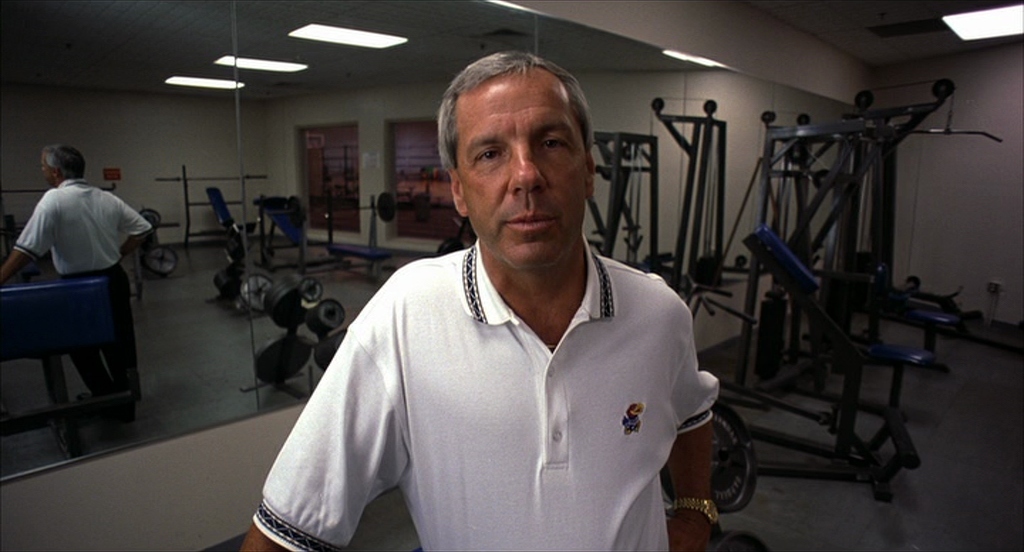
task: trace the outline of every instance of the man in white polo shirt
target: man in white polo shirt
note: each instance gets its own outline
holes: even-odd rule
[[[41,156],[41,167],[44,178],[53,188],[44,194],[34,209],[8,258],[0,268],[0,284],[4,283],[34,260],[39,260],[50,251],[55,269],[62,279],[102,275],[108,276],[116,339],[115,344],[75,351],[69,354],[81,377],[93,396],[101,396],[131,389],[129,375],[137,366],[137,360],[133,318],[130,303],[130,281],[120,262],[123,257],[133,252],[153,229],[149,222],[115,195],[91,185],[84,179],[85,159],[78,150],[70,146],[57,144],[44,147]],[[116,408],[115,416],[125,422],[134,421],[134,403]]]
[[[452,82],[442,101],[438,119],[441,158],[451,178],[456,209],[470,219],[479,241],[470,249],[414,262],[397,271],[361,311],[275,462],[243,549],[337,549],[349,543],[366,504],[388,489],[401,488],[424,550],[704,550],[717,514],[710,499],[711,428],[710,409],[717,396],[718,380],[697,368],[691,314],[677,294],[661,279],[592,253],[582,232],[587,199],[593,192],[594,165],[589,107],[576,79],[557,66],[529,54],[513,52],[491,55],[470,65]],[[659,472],[668,464],[677,499],[667,513]]]

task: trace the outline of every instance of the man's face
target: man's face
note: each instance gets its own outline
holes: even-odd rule
[[[60,171],[47,165],[45,152],[41,156],[41,169],[44,179],[50,186],[57,187],[60,183],[62,181]]]
[[[449,170],[455,206],[461,215],[468,216],[479,239],[484,260],[491,266],[515,270],[533,270],[549,268],[567,262],[584,244],[582,230],[587,198],[593,194],[594,159],[586,149],[579,125],[573,115],[564,88],[555,76],[545,70],[533,69],[528,74],[496,77],[460,97],[455,110],[459,141],[456,154],[458,169]]]

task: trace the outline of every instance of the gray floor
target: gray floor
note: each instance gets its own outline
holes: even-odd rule
[[[866,483],[758,476],[753,499],[745,509],[722,516],[723,530],[752,532],[774,550],[1024,550],[1024,358],[1020,353],[964,339],[939,337],[938,354],[952,368],[949,374],[910,368],[905,377],[903,402],[908,428],[923,462],[917,470],[899,472],[892,482],[893,502],[876,501]],[[143,396],[136,422],[127,424],[97,418],[85,422],[80,432],[89,454],[147,439],[161,438],[300,400],[274,386],[242,391],[253,384],[252,355],[263,344],[284,332],[265,316],[253,317],[216,297],[213,276],[226,264],[220,247],[191,246],[187,251],[178,245],[179,266],[169,278],[144,278],[142,297],[135,302]],[[399,493],[388,493],[369,506],[351,547],[368,550],[412,550],[419,544]],[[50,429],[43,429],[1,438],[4,476],[65,460]],[[37,362],[15,361],[3,363],[3,402],[11,412],[37,404],[43,390]],[[324,285],[324,296],[340,300],[351,320],[377,287],[361,270],[313,273]],[[786,413],[736,407],[749,423],[763,425],[828,444],[832,438],[823,427]],[[701,352],[702,367],[724,378],[732,378],[736,350],[724,347]],[[761,461],[815,462],[793,451],[755,441],[755,449]],[[883,401],[890,373],[884,369],[867,372],[863,388],[865,399]],[[920,330],[889,322],[882,327],[885,341],[920,345]],[[321,373],[311,364],[288,383],[296,390],[308,390]],[[1010,327],[1000,338],[1020,347],[1021,330]],[[790,394],[783,397],[811,408],[826,408],[816,401]],[[72,369],[66,368],[73,393],[82,390]],[[876,422],[870,414],[860,416],[867,434]],[[237,540],[211,549],[236,549]]]

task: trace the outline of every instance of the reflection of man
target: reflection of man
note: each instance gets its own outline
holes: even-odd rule
[[[75,351],[69,355],[86,385],[94,397],[130,390],[129,372],[137,366],[135,339],[130,299],[131,293],[128,275],[120,265],[122,257],[134,251],[152,230],[152,225],[115,195],[90,185],[84,180],[85,158],[74,148],[64,145],[50,145],[42,149],[41,166],[44,178],[54,189],[48,190],[36,206],[9,257],[0,268],[0,283],[5,282],[33,261],[51,251],[54,267],[62,279],[102,275],[108,276],[117,342],[106,346]],[[130,404],[114,413],[120,419],[131,422],[134,418],[134,404]],[[127,239],[121,242],[121,234],[127,234]]]
[[[575,78],[553,64],[524,53],[492,55],[469,66],[450,86],[439,113],[440,146],[458,212],[470,218],[479,240],[471,249],[413,263],[397,271],[353,322],[340,349],[292,432],[266,482],[263,499],[243,549],[326,548],[347,545],[368,502],[395,485],[402,490],[424,549],[609,550],[705,549],[714,515],[710,501],[711,406],[717,395],[717,379],[697,370],[691,314],[665,282],[590,252],[582,231],[587,199],[593,192],[594,162],[589,152],[591,130],[588,106]],[[668,521],[658,473],[668,462],[682,507]]]

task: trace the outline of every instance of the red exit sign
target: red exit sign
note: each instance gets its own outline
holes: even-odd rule
[[[105,167],[103,169],[104,181],[121,181],[121,169],[117,167]]]

